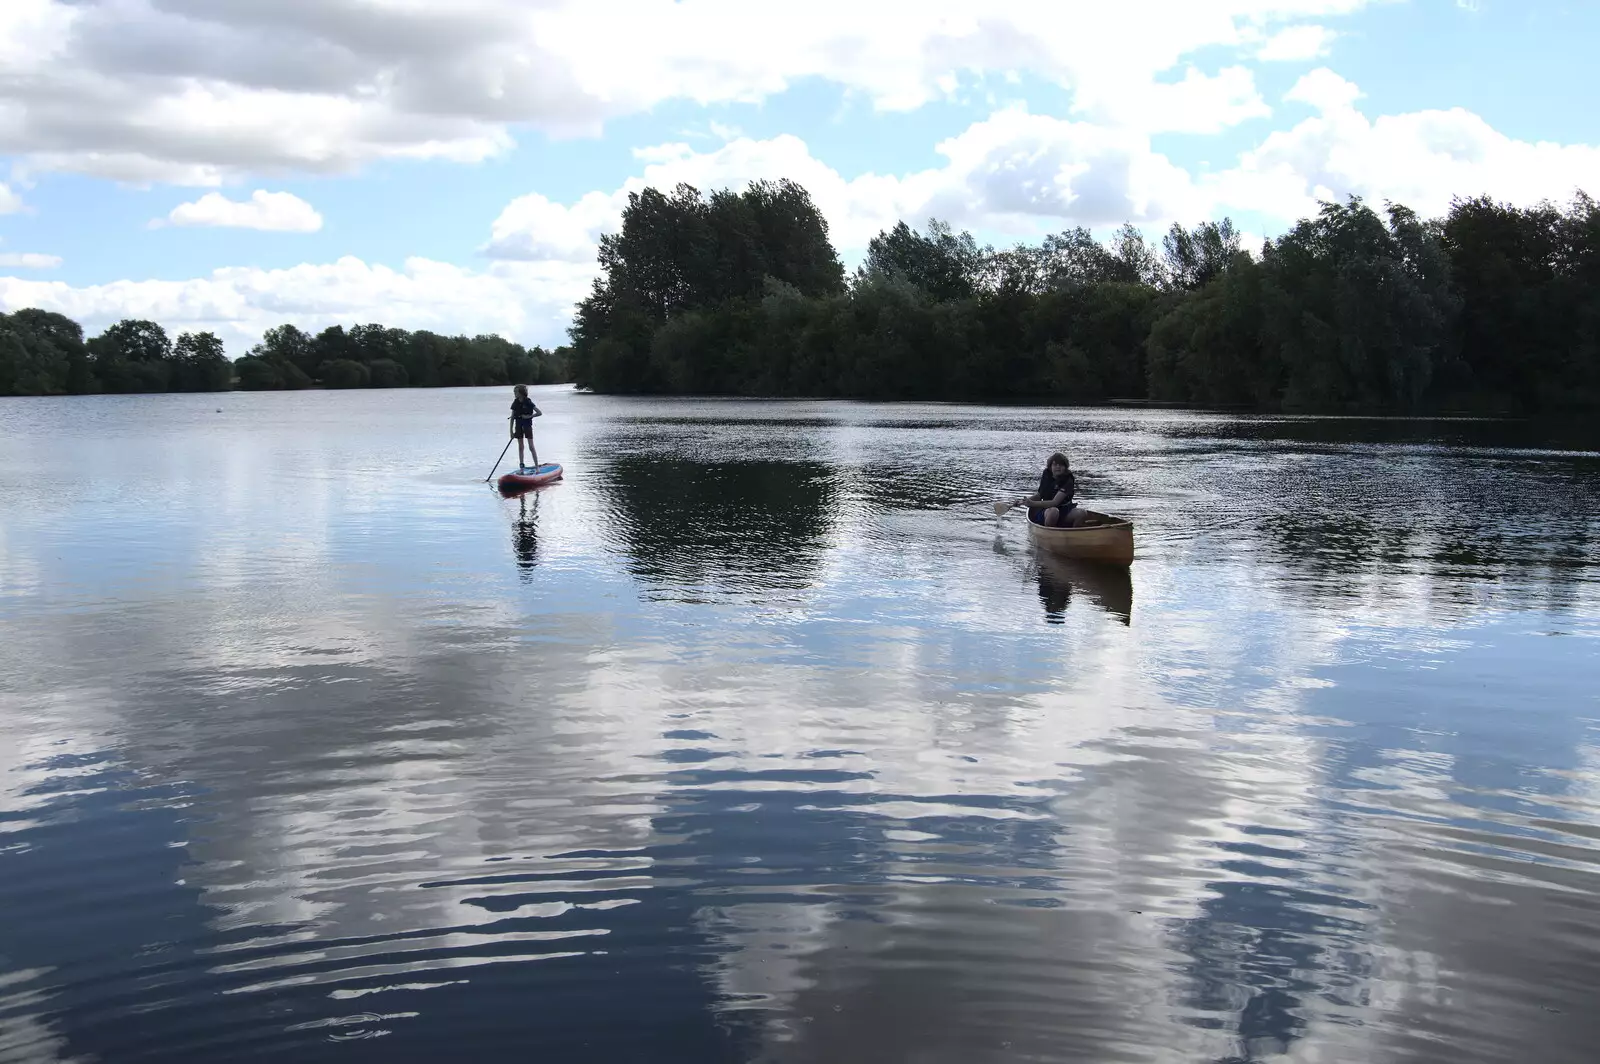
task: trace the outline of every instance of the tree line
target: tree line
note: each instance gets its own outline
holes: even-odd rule
[[[582,387],[609,392],[1097,403],[1125,399],[1260,410],[1403,414],[1445,410],[1517,414],[1600,408],[1600,206],[1581,192],[1566,206],[1515,207],[1485,197],[1456,201],[1445,218],[1426,220],[1397,203],[1377,211],[1358,198],[1328,204],[1252,256],[1229,220],[1173,227],[1157,247],[1129,224],[1102,244],[1082,227],[999,251],[935,219],[923,232],[901,223],[872,239],[863,265],[848,278],[829,239],[827,224],[802,186],[783,180],[705,195],[688,185],[631,194],[618,232],[601,238],[599,273],[571,325],[573,378]]]
[[[157,322],[124,319],[87,341],[79,324],[58,313],[31,308],[0,315],[0,395],[21,395],[285,389],[427,387],[559,383],[569,380],[567,349],[527,348],[496,335],[446,337],[427,331],[411,331],[379,325],[333,326],[312,335],[290,324],[273,328],[244,356],[230,362],[220,339],[211,332],[185,332],[172,339]]]

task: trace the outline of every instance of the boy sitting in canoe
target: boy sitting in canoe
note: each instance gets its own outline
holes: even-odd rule
[[[1066,455],[1059,453],[1051,455],[1041,476],[1038,493],[1032,497],[1020,500],[1015,504],[1028,506],[1030,521],[1051,527],[1082,527],[1086,516],[1085,511],[1074,504],[1075,478]]]

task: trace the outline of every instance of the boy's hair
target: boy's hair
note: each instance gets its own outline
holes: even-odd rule
[[[514,387],[514,394],[521,396],[525,396],[527,393],[527,386],[524,384],[516,384]]]
[[[1046,469],[1059,462],[1070,471],[1070,463],[1068,459],[1064,454],[1058,452],[1051,455],[1046,464]]]

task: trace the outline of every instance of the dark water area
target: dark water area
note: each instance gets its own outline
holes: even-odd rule
[[[1600,437],[1504,422],[1234,417],[1180,412],[607,398],[540,389],[539,455],[566,465],[563,483],[508,498],[483,481],[502,444],[508,395],[499,389],[0,400],[0,1061],[1149,1061],[1592,1061],[1600,1026]],[[996,520],[989,504],[1032,488],[1047,453],[1071,454],[1085,503],[1136,521],[1138,560],[1122,571],[1036,555],[1019,515]]]

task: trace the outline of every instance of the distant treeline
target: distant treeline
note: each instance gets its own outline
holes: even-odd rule
[[[348,330],[336,325],[313,335],[288,324],[272,329],[244,356],[230,363],[221,340],[210,332],[182,333],[173,341],[158,323],[124,319],[86,342],[80,325],[65,316],[36,308],[0,315],[0,395],[27,395],[276,389],[425,387],[568,382],[567,349],[526,348],[494,335],[444,337],[431,332],[363,325]]]
[[[921,233],[902,223],[871,240],[865,264],[848,280],[807,190],[784,180],[705,196],[688,185],[631,194],[619,232],[602,238],[597,279],[571,327],[573,379],[594,391],[1093,403],[1111,399],[1139,399],[1273,411],[1408,413],[1444,410],[1515,413],[1600,409],[1600,206],[1581,192],[1569,206],[1512,207],[1484,198],[1456,201],[1446,219],[1424,220],[1403,206],[1388,205],[1381,215],[1359,200],[1327,205],[1252,257],[1229,221],[1172,228],[1157,249],[1130,225],[1102,245],[1081,228],[998,252],[936,221]]]

